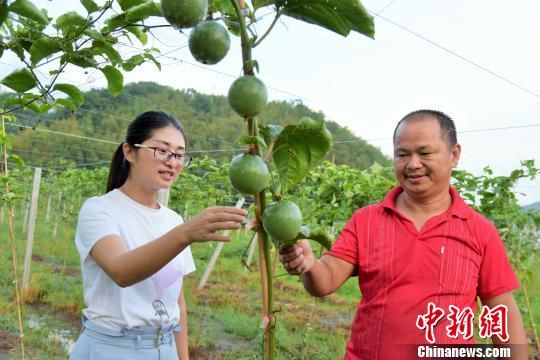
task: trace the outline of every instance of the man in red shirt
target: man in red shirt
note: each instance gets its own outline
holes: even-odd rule
[[[418,345],[443,344],[474,344],[472,329],[477,295],[486,307],[480,320],[481,333],[491,337],[495,344],[528,344],[520,313],[512,294],[519,286],[509,262],[501,239],[492,223],[466,205],[455,189],[450,186],[451,171],[458,163],[461,151],[453,121],[443,113],[431,110],[420,110],[407,115],[398,124],[394,132],[394,171],[400,185],[390,191],[382,202],[365,207],[355,212],[330,250],[316,261],[308,241],[304,239],[280,252],[280,259],[290,274],[301,274],[304,287],[313,296],[325,296],[334,292],[351,276],[357,276],[362,295],[351,329],[351,338],[347,346],[345,359],[416,359],[419,354]],[[512,359],[527,359],[527,346],[512,346]]]

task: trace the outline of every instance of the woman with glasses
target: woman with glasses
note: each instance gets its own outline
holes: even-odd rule
[[[186,142],[183,128],[175,118],[162,112],[151,111],[141,114],[129,125],[125,142],[120,145],[113,156],[105,195],[91,198],[84,203],[79,214],[75,242],[80,256],[84,295],[86,307],[83,311],[83,328],[69,358],[74,360],[85,359],[145,359],[188,359],[187,314],[182,288],[183,276],[196,270],[189,246],[194,242],[217,241],[229,241],[229,237],[219,234],[218,231],[238,229],[246,214],[245,210],[229,207],[209,208],[185,222],[178,214],[157,201],[158,190],[170,187],[192,159],[186,152]]]

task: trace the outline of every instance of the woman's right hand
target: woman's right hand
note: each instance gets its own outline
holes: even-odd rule
[[[191,218],[177,228],[182,232],[184,237],[189,243],[198,242],[214,241],[227,242],[231,240],[228,235],[219,233],[219,231],[226,230],[235,230],[239,229],[247,213],[244,209],[233,207],[220,206],[216,207],[207,208],[197,215]]]

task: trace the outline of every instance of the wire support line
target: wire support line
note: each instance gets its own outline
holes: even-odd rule
[[[458,134],[471,133],[481,132],[494,131],[506,130],[517,129],[537,127],[540,127],[540,122],[535,124],[520,125],[500,127],[476,129],[457,131]],[[366,142],[379,141],[388,140],[392,140],[392,137],[382,137],[384,138],[358,139],[354,139],[334,141],[333,144],[341,144],[357,142],[361,141]]]
[[[429,43],[454,56],[501,80],[531,95],[540,99],[540,94],[537,93],[521,85],[516,82],[489,69],[447,48],[424,36],[379,14],[370,10],[368,10],[369,13],[419,38]]]
[[[41,131],[56,134],[72,137],[78,138],[86,140],[96,141],[106,143],[118,145],[120,144],[120,142],[110,141],[111,140],[98,139],[90,137],[72,134],[55,131],[46,129],[32,127],[28,126],[13,124],[11,123],[7,123],[6,125],[19,128],[30,129],[37,131]]]

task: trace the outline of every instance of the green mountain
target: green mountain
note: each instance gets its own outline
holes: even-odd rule
[[[540,212],[540,201],[536,202],[526,205],[522,207],[523,211],[534,210]]]
[[[65,110],[39,116],[28,111],[17,113],[17,122],[9,126],[14,152],[32,166],[57,167],[65,166],[65,161],[81,166],[85,164],[104,164],[109,161],[118,143],[123,141],[128,124],[136,115],[149,110],[158,110],[167,112],[175,116],[185,127],[188,151],[197,157],[206,155],[224,161],[228,161],[245,146],[236,142],[240,136],[246,133],[244,121],[231,110],[226,97],[202,94],[192,89],[178,90],[151,82],[141,82],[127,85],[119,96],[113,97],[104,89],[91,90],[85,93],[85,103],[75,113]],[[295,124],[303,116],[325,120],[328,128],[333,135],[334,140],[354,140],[343,144],[336,144],[329,153],[328,159],[338,164],[346,164],[362,170],[375,162],[385,165],[390,164],[390,160],[381,153],[379,149],[353,135],[351,131],[332,121],[327,121],[323,112],[315,112],[300,102],[270,102],[265,110],[258,118],[261,124],[271,123],[280,125]],[[73,134],[68,136],[60,133]]]

